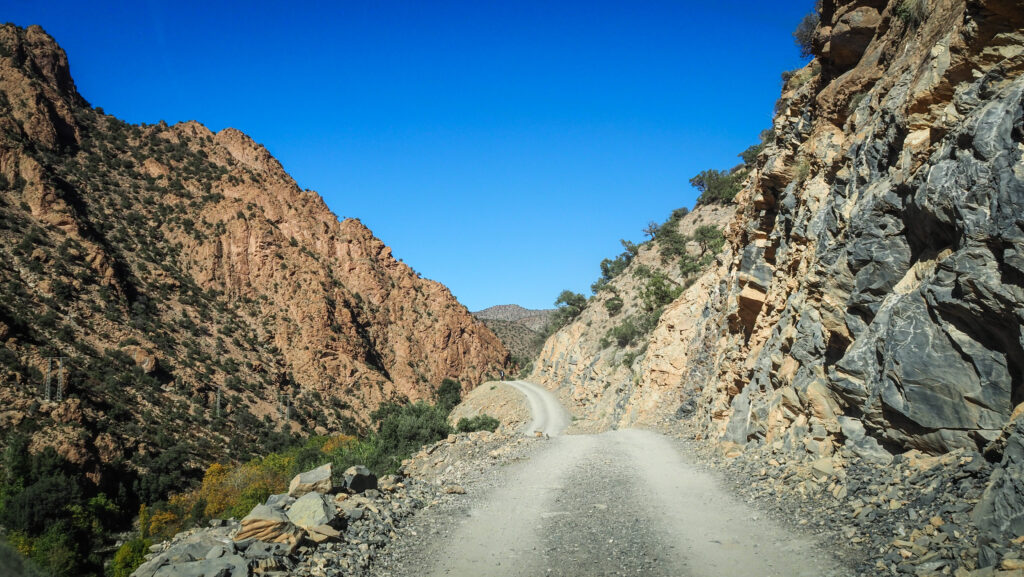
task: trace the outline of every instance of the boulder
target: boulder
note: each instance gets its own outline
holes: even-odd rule
[[[297,499],[285,493],[283,494],[277,494],[269,496],[264,504],[273,508],[285,509],[294,503]]]
[[[249,571],[249,564],[247,560],[237,555],[232,556],[200,560],[164,566],[155,571],[152,577],[248,577]]]
[[[318,544],[319,543],[329,540],[340,540],[341,534],[338,530],[331,526],[326,524],[309,528],[308,538]]]
[[[133,575],[137,577],[245,577],[248,573],[248,565],[246,560],[236,554],[234,545],[227,536],[228,528],[220,528],[196,534],[174,544],[164,551],[158,553],[136,569]]]
[[[332,482],[332,465],[329,463],[309,471],[298,474],[292,480],[289,486],[288,496],[298,498],[310,492],[316,492],[325,494],[331,491],[333,487]]]
[[[287,514],[289,520],[295,525],[307,530],[316,526],[329,524],[335,518],[335,510],[333,505],[329,503],[323,495],[317,492],[310,492],[301,497],[293,503]]]
[[[892,462],[893,456],[881,446],[875,438],[867,435],[862,422],[858,419],[839,415],[838,419],[843,436],[846,438],[845,447],[855,454],[868,462],[886,465]]]
[[[1007,542],[1024,534],[1024,411],[1019,410],[1014,412],[1016,417],[1006,428],[1007,434],[1002,460],[991,476],[990,481],[972,514],[973,520],[979,530],[979,565],[984,567],[993,565],[1000,560],[990,544]]]
[[[387,492],[392,492],[402,487],[402,479],[395,475],[387,475],[378,480],[378,489]]]
[[[303,532],[290,521],[284,511],[264,505],[257,505],[241,522],[241,528],[233,538],[236,543],[247,540],[252,540],[279,543],[285,543],[292,546],[296,546],[303,536]]]
[[[369,489],[377,489],[378,485],[378,479],[370,470],[363,466],[356,465],[349,468],[344,472],[345,488],[351,492],[356,493],[362,492]]]
[[[130,345],[123,348],[122,351],[129,356],[136,365],[146,374],[152,374],[157,368],[158,364],[158,360],[155,354],[139,346],[134,345]]]

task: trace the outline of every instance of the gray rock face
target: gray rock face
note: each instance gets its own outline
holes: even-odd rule
[[[843,416],[837,417],[845,440],[845,446],[858,456],[868,462],[878,464],[887,464],[892,462],[894,456],[884,449],[873,437],[867,436],[863,425],[859,420]]]
[[[152,577],[247,577],[249,573],[249,561],[239,556],[231,556],[212,559],[206,559],[163,566],[154,573]]]
[[[277,508],[259,504],[243,522],[230,520],[217,527],[190,530],[179,534],[170,542],[153,545],[148,560],[133,573],[133,577],[248,577],[252,576],[339,577],[343,575],[366,575],[372,561],[387,542],[394,537],[405,519],[427,503],[440,498],[439,488],[431,484],[410,480],[386,492],[371,492],[352,496],[341,502],[352,515],[346,520],[335,516],[332,523],[312,526],[297,535],[288,532],[296,527],[288,518],[288,514],[296,515],[311,502],[313,512],[318,509],[317,499],[332,512],[333,508],[320,493],[310,493],[294,502],[287,513]],[[265,539],[251,537],[234,540],[248,528]],[[293,542],[291,536],[297,536],[301,541]],[[280,543],[270,540],[285,537]]]
[[[1016,78],[968,115],[960,129],[947,137],[923,168],[907,184],[881,192],[887,176],[880,172],[874,187],[882,198],[866,204],[846,237],[825,234],[818,243],[846,257],[845,267],[832,267],[830,274],[853,273],[853,286],[846,302],[858,337],[837,365],[831,385],[842,398],[863,408],[868,423],[893,441],[934,451],[979,447],[999,432],[1014,405],[1022,400],[1021,377],[1024,361],[1020,327],[1024,318],[1024,285],[1015,265],[1024,245],[1024,173],[1012,167],[1021,157],[1014,131],[1024,120],[1024,78]],[[869,149],[862,153],[869,166],[883,161]],[[879,151],[891,150],[896,143],[885,143]]]
[[[287,514],[290,521],[297,526],[307,529],[321,525],[327,525],[334,519],[335,509],[321,493],[311,492],[301,497],[292,504]]]
[[[1008,427],[1008,437],[1000,466],[993,471],[990,483],[972,514],[972,518],[979,530],[980,559],[984,567],[994,565],[999,559],[992,549],[992,543],[1006,542],[1024,534],[1024,417],[1020,417]]]
[[[310,492],[328,493],[333,489],[332,480],[332,468],[330,463],[329,463],[295,476],[290,483],[289,488],[288,495],[294,498],[298,498]]]

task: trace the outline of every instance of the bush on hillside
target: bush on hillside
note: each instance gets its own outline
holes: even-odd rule
[[[609,316],[614,316],[618,314],[622,309],[624,305],[624,302],[622,298],[618,296],[613,296],[604,302],[604,305]]]
[[[445,411],[449,412],[461,402],[461,385],[458,381],[448,378],[444,378],[435,393],[435,402],[439,409]]]
[[[664,263],[685,253],[688,238],[679,231],[679,224],[682,219],[689,214],[689,209],[683,207],[673,211],[670,216],[662,225],[658,226],[654,238],[658,244],[660,254]]]
[[[908,26],[915,27],[921,24],[927,16],[928,8],[928,4],[927,0],[900,0],[896,7],[895,12],[896,16]]]
[[[740,171],[730,171],[707,169],[690,179],[689,183],[701,193],[697,201],[697,205],[712,204],[726,204],[732,202],[737,193],[741,190],[741,181],[746,172]]]
[[[600,264],[601,276],[596,282],[591,285],[592,292],[596,293],[607,287],[610,282],[627,268],[635,256],[639,253],[640,245],[624,239],[619,240],[625,250],[613,259],[603,259]]]
[[[493,433],[501,423],[495,418],[486,414],[481,414],[471,418],[461,418],[458,422],[456,428],[459,432],[465,433],[485,430]]]
[[[813,56],[813,41],[814,33],[820,21],[820,16],[817,9],[805,15],[793,33],[794,41],[800,51],[800,55],[805,58]]]
[[[682,287],[673,281],[661,271],[654,271],[645,285],[641,288],[640,297],[645,309],[649,312],[659,310],[677,298],[682,293]]]
[[[377,464],[387,472],[397,470],[401,460],[411,455],[422,446],[435,442],[448,436],[452,432],[447,422],[447,411],[441,411],[438,407],[421,402],[400,405],[395,403],[385,403],[372,414],[372,419],[378,423],[376,432],[373,438],[378,454],[386,456],[385,461]]]
[[[141,564],[145,562],[145,555],[149,552],[148,550],[152,543],[148,539],[136,538],[125,542],[117,551],[107,569],[107,575],[110,577],[129,577]]]
[[[703,253],[710,253],[714,254],[720,251],[723,246],[725,241],[723,233],[717,226],[709,225],[705,225],[697,228],[694,232],[693,238],[700,246]]]
[[[757,144],[750,146],[738,155],[743,161],[745,165],[752,166],[756,161],[757,157],[764,148],[765,144],[763,141]]]
[[[564,290],[555,301],[556,309],[551,315],[544,332],[546,336],[552,334],[561,328],[567,325],[580,315],[587,305],[588,300],[584,295],[567,290]]]

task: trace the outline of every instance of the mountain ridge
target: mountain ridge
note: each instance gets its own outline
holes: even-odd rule
[[[38,25],[23,29],[7,24],[0,27],[0,206],[3,216],[0,279],[5,297],[0,313],[4,381],[0,427],[31,436],[33,452],[49,446],[99,479],[108,464],[124,460],[147,471],[161,451],[178,444],[188,449],[174,468],[192,471],[216,459],[249,455],[255,441],[281,435],[354,430],[368,421],[370,411],[386,400],[430,398],[441,379],[456,378],[469,389],[506,365],[509,356],[498,339],[440,284],[420,277],[356,219],[338,220],[317,193],[300,189],[269,151],[233,127],[214,133],[197,122],[130,125],[90,107],[76,91],[65,52]],[[40,398],[50,358],[66,357],[63,402]]]

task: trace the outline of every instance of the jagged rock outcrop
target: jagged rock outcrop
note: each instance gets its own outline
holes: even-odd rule
[[[756,445],[838,465],[853,457],[881,463],[908,449],[933,453],[982,451],[999,465],[980,504],[980,563],[990,565],[998,558],[986,543],[1005,543],[1019,534],[1024,498],[1018,482],[1021,427],[1007,423],[1024,400],[1024,260],[1024,38],[1024,9],[1017,3],[992,0],[824,1],[814,42],[815,60],[789,76],[777,109],[772,135],[737,202],[739,208],[716,266],[665,310],[635,371],[618,375],[612,393],[595,390],[598,405],[609,395],[624,409],[601,426],[691,420],[703,436],[726,444],[733,451]],[[572,362],[552,367],[543,381],[552,387],[581,382],[579,367],[602,362],[595,351],[582,351]],[[547,347],[567,352],[584,329],[575,323],[550,339]]]
[[[508,364],[508,351],[441,284],[421,278],[356,219],[339,221],[315,192],[300,189],[270,152],[237,129],[214,133],[198,123],[130,125],[89,106],[76,91],[64,52],[40,27],[0,26],[0,335],[1,343],[0,427],[6,432],[15,427],[34,436],[33,449],[54,443],[61,454],[95,476],[106,462],[127,460],[148,469],[172,447],[181,448],[188,467],[227,456],[242,457],[274,431],[324,433],[362,423],[380,402],[399,397],[426,399],[440,380],[454,377],[470,388]],[[65,357],[63,404],[55,402],[60,370],[46,359]],[[49,373],[53,391],[47,400],[43,385]],[[65,408],[77,402],[73,417]]]
[[[808,429],[824,429],[832,443],[843,440],[838,415],[860,420],[870,435],[894,447],[912,447],[934,452],[981,448],[998,435],[1015,405],[1024,400],[1020,369],[1024,354],[1020,333],[1024,286],[1015,254],[1024,248],[1020,229],[1024,188],[1020,167],[1024,52],[1020,47],[1022,11],[1008,17],[985,2],[934,2],[923,22],[897,16],[898,1],[884,4],[849,2],[824,6],[818,36],[824,47],[802,85],[788,84],[775,123],[775,136],[741,201],[745,208],[731,228],[730,262],[714,274],[724,298],[707,304],[714,365],[701,396],[713,433],[739,443],[785,435],[806,414]],[[856,11],[860,22],[877,22],[869,43],[850,40],[843,26]],[[840,49],[862,53],[854,63]]]

